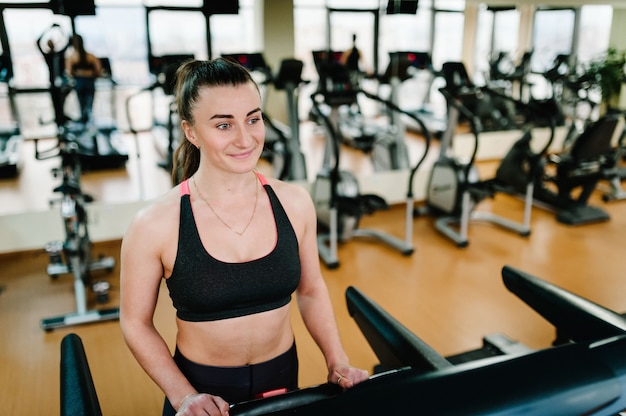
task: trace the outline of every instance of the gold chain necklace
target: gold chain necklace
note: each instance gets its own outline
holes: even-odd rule
[[[218,220],[231,231],[240,236],[243,235],[250,225],[255,215],[257,206],[258,198],[258,187],[256,177],[255,178],[255,200],[253,209],[252,214],[250,218],[245,226],[242,231],[238,231],[234,229],[226,222],[220,217],[212,206],[202,193],[199,188],[196,182],[195,175],[192,179],[195,187],[200,197],[207,205]]]

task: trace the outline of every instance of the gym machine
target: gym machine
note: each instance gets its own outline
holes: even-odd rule
[[[422,130],[422,126],[415,120],[419,119],[423,123],[420,117],[401,109],[391,100],[386,100],[377,95],[360,88],[351,81],[349,70],[346,66],[333,59],[323,58],[332,54],[318,56],[316,63],[320,77],[317,92],[321,93],[316,97],[324,99],[318,101],[314,113],[332,118],[336,136],[341,143],[361,151],[370,157],[374,170],[378,172],[383,171],[410,169],[409,157],[406,142],[406,123],[403,118],[410,118],[412,123]],[[365,115],[366,111],[361,111],[365,107],[381,109],[373,114]],[[320,120],[318,116],[314,114],[314,118]],[[328,160],[327,153],[324,161]],[[326,153],[330,147],[326,146]]]
[[[341,84],[333,84],[334,88],[323,92],[315,92],[312,96],[313,110],[323,122],[326,130],[326,141],[323,167],[313,184],[312,197],[315,204],[321,232],[318,232],[318,250],[321,258],[328,268],[333,269],[339,267],[338,248],[339,242],[345,242],[355,237],[365,237],[381,242],[407,256],[414,252],[413,237],[413,213],[414,209],[413,188],[414,176],[426,157],[430,144],[430,135],[423,121],[413,114],[404,111],[391,102],[380,99],[380,103],[385,105],[387,111],[413,118],[423,131],[426,142],[424,153],[417,163],[409,169],[409,175],[406,205],[406,224],[404,240],[379,230],[359,228],[359,222],[363,215],[372,214],[376,211],[389,208],[387,202],[378,195],[360,193],[357,179],[353,174],[339,168],[341,141],[338,132],[338,107],[354,102],[357,91],[343,88]],[[390,163],[395,156],[394,147],[383,152],[388,158]],[[331,112],[328,117],[320,108],[321,101],[330,107]]]
[[[117,84],[114,79],[109,58],[105,57],[99,57],[102,67],[102,75],[96,82],[96,94],[104,92],[100,85],[104,84],[108,86],[110,113],[110,120],[101,120],[95,117],[86,124],[74,122],[68,117],[64,124],[64,128],[75,137],[74,141],[77,145],[83,171],[124,168],[128,159],[128,151],[121,132],[117,129],[116,112],[116,92]],[[57,128],[62,120],[57,119]],[[59,114],[63,114],[62,110],[57,110]]]
[[[47,331],[68,326],[107,320],[119,319],[119,308],[99,309],[87,309],[87,302],[88,291],[91,290],[95,295],[98,303],[108,303],[110,284],[106,281],[95,281],[91,272],[103,270],[110,273],[115,268],[115,260],[111,257],[92,258],[92,244],[88,231],[87,204],[93,199],[82,192],[80,184],[81,166],[78,146],[72,133],[61,126],[56,147],[40,151],[38,145],[38,139],[35,139],[35,156],[38,161],[60,156],[61,165],[52,172],[55,177],[61,176],[61,184],[53,190],[61,195],[61,199],[50,203],[59,202],[65,233],[65,241],[54,241],[47,244],[45,249],[49,256],[50,263],[47,268],[47,273],[54,280],[60,275],[71,273],[74,277],[75,312],[53,317],[42,319],[41,328]]]
[[[608,182],[608,185],[601,184],[597,188],[603,192],[602,200],[606,202],[626,199],[626,191],[622,187],[622,183],[626,178],[626,167],[623,162],[626,160],[626,125],[622,127],[622,132],[613,150],[608,156],[608,161],[609,166],[602,171],[602,180]]]
[[[610,220],[608,213],[601,208],[588,204],[588,200],[600,181],[620,163],[614,156],[620,151],[612,146],[613,139],[622,116],[619,112],[610,112],[591,124],[580,134],[571,138],[569,147],[561,153],[547,155],[547,146],[539,156],[531,151],[528,143],[519,142],[511,149],[512,155],[505,171],[498,175],[501,181],[520,190],[515,178],[520,175],[526,175],[534,182],[533,197],[533,205],[556,213],[557,221],[570,225],[580,225]],[[529,161],[539,157],[539,168],[527,173],[526,165]]]
[[[339,131],[342,143],[365,153],[371,152],[377,136],[381,131],[380,127],[374,122],[365,118],[356,95],[355,98],[339,105],[337,109]],[[329,50],[312,51],[315,66],[319,78],[317,90],[322,91],[332,90],[339,85],[343,85],[343,89],[358,90],[359,86],[355,84],[349,70],[341,61],[342,52]],[[323,126],[323,122],[318,118],[319,111],[328,116],[331,112],[331,107],[323,102],[318,104],[317,111],[310,111],[310,119]]]
[[[253,73],[260,73],[261,79],[257,82],[264,91],[262,95],[262,107],[264,114],[264,120],[269,129],[266,130],[265,147],[262,157],[272,163],[274,170],[275,177],[282,180],[306,180],[307,174],[305,157],[301,150],[299,108],[299,95],[300,87],[307,82],[302,79],[303,62],[299,60],[290,58],[281,60],[278,72],[274,74],[261,53],[235,53],[221,56],[239,63]],[[272,84],[277,91],[285,91],[288,124],[283,123],[269,116],[265,111],[269,88]]]
[[[278,178],[284,180],[307,180],[306,160],[300,146],[300,130],[299,103],[299,93],[301,85],[306,83],[301,77],[304,63],[296,59],[282,59],[279,69],[273,80],[274,87],[278,90],[284,90],[286,97],[286,104],[288,112],[289,127],[288,134],[283,137],[287,139],[284,151],[278,153],[274,158],[283,158],[282,165],[284,166],[279,171]]]
[[[60,384],[61,416],[102,416],[102,411],[82,339],[76,333],[69,333],[62,338],[60,349],[61,354],[60,363]]]
[[[154,138],[155,147],[161,158],[158,166],[172,173],[173,163],[173,154],[180,140],[179,121],[173,98],[174,90],[174,77],[176,69],[183,61],[194,58],[197,51],[201,56],[205,54],[209,59],[213,57],[213,52],[211,34],[211,17],[215,15],[232,14],[239,14],[239,2],[232,0],[226,1],[202,1],[196,6],[174,4],[170,5],[163,5],[145,6],[146,20],[146,39],[148,54],[149,71],[156,77],[156,82],[127,98],[126,111],[138,151],[137,135],[140,131],[151,132]],[[159,13],[166,14],[172,16],[178,13],[194,13],[204,18],[206,30],[204,45],[180,45],[184,49],[177,53],[154,54],[153,36],[155,32],[152,16]],[[153,116],[156,116],[155,105],[157,98],[163,98],[164,105],[159,101],[159,110],[164,109],[164,117],[153,117],[153,124],[150,128],[139,130],[132,126],[130,111],[130,102],[137,96],[147,91],[152,92],[153,104]],[[158,90],[162,91],[165,97],[158,97],[154,92]],[[200,50],[196,51],[199,46]]]
[[[19,174],[19,170],[21,163],[21,148],[23,140],[19,126],[17,109],[15,101],[15,93],[11,85],[12,75],[12,68],[6,55],[0,53],[0,85],[4,86],[3,96],[7,98],[8,103],[9,123],[5,126],[0,127],[0,178],[10,178],[15,177]]]
[[[445,88],[451,91],[462,90],[473,90],[477,93],[472,97],[467,97],[464,105],[474,116],[480,122],[482,131],[497,131],[519,129],[519,124],[517,118],[517,112],[514,104],[515,100],[510,96],[493,88],[485,86],[481,87],[475,84],[470,78],[465,66],[462,62],[445,62],[442,66],[440,73],[445,80]]]
[[[482,125],[478,117],[467,108],[466,103],[475,101],[479,95],[485,94],[484,90],[473,87],[461,87],[447,86],[440,90],[448,104],[448,126],[442,137],[439,157],[433,164],[427,186],[426,204],[423,209],[416,210],[416,215],[435,214],[435,228],[459,247],[467,247],[469,243],[468,232],[470,221],[482,221],[491,223],[525,237],[531,235],[530,223],[533,199],[534,182],[527,176],[516,177],[519,189],[503,181],[498,177],[482,180],[474,163],[479,145],[479,137]],[[505,218],[492,212],[474,210],[478,204],[488,197],[493,197],[497,192],[514,195],[518,192],[523,194],[524,202],[523,217],[520,222]],[[461,161],[458,156],[449,154],[454,136],[457,131],[459,120],[461,116],[469,120],[474,141],[471,155],[467,161]],[[529,106],[523,107],[522,102],[514,102],[531,114],[527,115],[528,123],[520,140],[527,142],[532,138],[531,127],[537,124],[537,115],[542,109],[534,110]],[[462,63],[447,62],[444,66],[443,71],[460,71],[464,74],[464,67]],[[534,173],[537,161],[527,165]],[[554,124],[551,123],[551,141],[555,133]]]
[[[623,352],[626,347],[626,319],[621,315],[568,291],[506,265],[502,270],[503,281],[507,288],[556,327],[564,342],[540,350],[531,350],[518,343],[503,346],[503,350],[490,353],[485,351],[465,362],[454,363],[449,357],[444,357],[353,286],[346,290],[346,301],[349,312],[379,359],[394,369],[374,373],[369,379],[346,390],[329,383],[298,389],[281,394],[231,405],[229,413],[234,416],[338,415],[357,414],[403,415],[408,414],[456,414],[552,416],[556,413],[571,415],[613,416],[626,409],[626,359]],[[61,415],[99,414],[100,405],[82,340],[75,334],[67,334],[61,342]]]
[[[553,165],[557,172],[552,175],[546,173],[543,178],[545,184],[553,183],[558,191],[553,192],[546,186],[538,186],[536,198],[540,203],[546,204],[548,208],[557,211],[557,220],[570,225],[578,225],[609,220],[609,216],[603,209],[588,204],[588,200],[599,182],[612,169],[616,167],[615,153],[620,152],[614,148],[612,143],[622,116],[620,112],[609,112],[585,128],[581,134],[576,137],[570,147],[559,154],[549,156],[547,160],[547,166]]]
[[[155,81],[150,85],[128,96],[125,103],[125,108],[130,130],[134,138],[137,151],[137,157],[140,158],[138,142],[138,133],[143,132],[151,132],[154,138],[155,149],[161,158],[157,165],[170,173],[173,168],[173,159],[174,153],[180,141],[179,121],[176,106],[174,101],[175,73],[182,62],[193,59],[194,55],[184,54],[174,54],[170,55],[156,56],[150,55],[149,70],[155,76]],[[132,113],[133,101],[148,91],[152,94],[152,123],[150,127],[145,129],[138,129],[135,125]],[[162,92],[166,117],[164,122],[157,114],[155,93],[158,89]]]
[[[381,85],[389,85],[391,89],[390,100],[410,113],[413,113],[423,120],[432,137],[440,137],[446,128],[446,120],[445,115],[439,115],[429,106],[431,90],[435,81],[441,74],[433,69],[431,56],[429,52],[409,51],[398,51],[389,53],[390,62],[385,71],[386,72],[377,78]],[[416,79],[420,78],[423,90],[423,98],[415,101],[422,104],[417,108],[413,105],[411,109],[400,103],[399,91],[403,82]],[[421,133],[420,126],[413,123],[411,118],[407,117],[403,120],[407,123],[407,127]]]
[[[507,67],[506,62],[511,60],[510,56],[505,52],[500,52],[493,61],[490,62],[490,82],[494,84],[492,87],[493,89],[497,85],[504,85],[504,89],[509,96],[513,96],[517,95],[517,99],[524,102],[528,102],[531,98],[530,85],[527,78],[531,71],[531,60],[533,51],[526,51],[522,56],[517,64],[510,63],[510,70],[502,70],[503,66]],[[516,83],[518,87],[518,91],[516,95],[513,90]]]
[[[40,124],[55,124],[57,129],[61,129],[73,135],[83,170],[115,169],[124,167],[128,159],[128,152],[121,133],[116,126],[116,107],[115,98],[117,85],[113,77],[110,61],[107,57],[99,57],[102,68],[102,74],[96,81],[96,96],[103,91],[101,85],[106,83],[109,96],[110,120],[104,122],[92,114],[88,120],[75,121],[72,117],[65,112],[65,105],[68,97],[73,91],[72,78],[68,79],[63,73],[64,68],[57,64],[49,64],[50,76],[50,85],[46,91],[50,94],[54,115],[53,120],[40,120]],[[73,34],[75,34],[75,17],[82,15],[95,15],[95,7],[92,2],[86,2],[81,6],[65,4],[61,1],[55,13],[67,15],[71,20]],[[38,38],[39,49],[44,53],[41,44],[54,37],[64,36],[58,24],[54,24]],[[38,89],[18,89],[18,93],[38,92]]]

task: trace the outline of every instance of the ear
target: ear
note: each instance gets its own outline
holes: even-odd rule
[[[189,142],[193,144],[195,147],[199,147],[199,145],[195,137],[193,126],[186,120],[182,120],[181,125],[182,130],[185,135],[185,136]]]

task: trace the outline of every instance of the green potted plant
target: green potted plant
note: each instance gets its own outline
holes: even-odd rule
[[[603,57],[594,59],[590,61],[584,73],[585,78],[596,84],[601,91],[602,101],[606,109],[615,107],[621,91],[622,84],[625,80],[626,51],[619,51],[615,48],[609,48]]]

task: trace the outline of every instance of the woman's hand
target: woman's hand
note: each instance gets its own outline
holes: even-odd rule
[[[352,387],[352,386],[368,379],[369,375],[367,371],[346,365],[337,365],[330,369],[328,378],[328,382],[336,384],[345,389]]]
[[[185,397],[181,403],[175,416],[191,416],[200,415],[204,416],[208,415],[215,416],[228,416],[230,405],[220,397],[201,393],[191,394]]]

